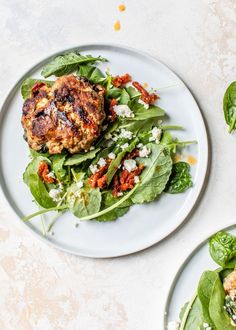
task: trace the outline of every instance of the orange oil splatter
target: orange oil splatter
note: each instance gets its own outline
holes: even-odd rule
[[[197,159],[194,157],[190,155],[187,157],[187,162],[191,165],[195,165],[197,163]]]
[[[126,6],[124,4],[120,4],[118,7],[119,11],[121,11],[121,12],[126,10]]]
[[[116,21],[114,24],[114,29],[115,31],[119,31],[121,28],[120,21]]]
[[[145,88],[145,90],[148,86],[149,85],[145,82],[144,84],[143,82],[143,88]]]

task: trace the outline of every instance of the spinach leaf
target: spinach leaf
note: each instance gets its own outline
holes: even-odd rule
[[[79,76],[86,77],[90,82],[95,83],[100,83],[104,81],[105,79],[104,75],[103,74],[97,67],[90,65],[80,65],[78,72],[77,70],[77,75]]]
[[[129,95],[125,89],[123,89],[121,93],[119,103],[123,105],[127,105],[128,104],[130,100],[130,96]]]
[[[129,101],[128,105],[135,115],[131,120],[146,120],[146,119],[159,117],[159,119],[165,115],[165,111],[159,107],[154,105],[151,105],[147,110],[142,104],[138,103],[136,99],[132,99],[134,100]]]
[[[127,200],[117,208],[116,208],[109,212],[96,218],[97,221],[113,221],[122,216],[126,213],[128,212],[129,208],[132,204],[132,202],[131,200]],[[109,207],[114,204],[117,200],[117,198],[113,197],[111,191],[107,191],[102,194],[102,199],[101,210],[105,209]]]
[[[180,162],[173,164],[172,172],[168,182],[164,191],[172,194],[181,193],[185,192],[188,188],[192,187],[192,181],[190,171],[190,167],[188,163],[184,162]]]
[[[172,160],[169,151],[161,145],[153,143],[146,144],[147,148],[151,150],[151,155],[147,158],[142,158],[140,157],[136,159],[138,164],[144,164],[145,168],[140,176],[141,184],[134,193],[131,197],[132,203],[140,203],[149,202],[153,201],[156,197],[162,193],[165,188],[167,182],[171,173],[172,167]]]
[[[194,296],[190,302],[184,305],[183,309],[182,307],[182,312],[180,316],[181,323],[180,324],[179,330],[206,330],[203,326],[204,322],[204,320],[202,312],[202,308],[201,303],[199,299],[195,294]]]
[[[101,148],[97,148],[97,149],[92,150],[86,153],[82,153],[76,154],[70,157],[65,161],[65,165],[68,166],[78,165],[85,161],[89,159],[93,159],[96,155],[100,149]]]
[[[217,278],[212,289],[212,291],[209,306],[209,314],[215,326],[216,330],[233,330],[236,328],[231,325],[231,321],[230,317],[224,308],[225,296],[225,294],[222,283],[220,279],[219,274],[217,274]]]
[[[23,82],[21,86],[21,94],[24,100],[30,97],[32,88],[36,83],[42,82],[46,84],[48,86],[52,86],[54,82],[55,81],[50,81],[46,80],[31,78],[30,77],[23,81]]]
[[[49,195],[48,191],[47,191],[46,187],[39,177],[38,174],[30,174],[29,178],[29,187],[31,192],[38,204],[47,209],[56,206],[56,204]]]
[[[139,98],[141,95],[141,93],[135,88],[131,86],[130,86],[126,88],[126,90],[132,100],[134,98]]]
[[[235,81],[231,83],[227,89],[224,95],[223,102],[223,109],[226,123],[228,124],[230,134],[236,127],[236,81]]]
[[[82,55],[77,52],[71,52],[66,54],[58,56],[55,58],[49,63],[45,65],[41,73],[43,77],[47,78],[48,77],[52,75],[54,75],[58,77],[64,75],[69,74],[76,71],[80,65],[91,63],[96,63],[94,62],[100,61],[104,62],[108,60],[100,56],[96,57],[94,57],[90,55]]]
[[[119,98],[123,90],[122,88],[113,87],[109,89],[108,89],[106,93],[107,98],[115,99]]]
[[[66,154],[58,154],[51,156],[50,159],[52,163],[52,169],[56,176],[59,181],[63,181],[65,178],[67,174],[67,172],[65,168],[64,167],[64,163],[66,158]]]
[[[75,183],[71,185],[70,189],[68,189],[68,195],[67,199],[69,202],[68,204],[72,211],[75,216],[81,218],[81,217],[88,216],[97,212],[100,210],[101,202],[101,193],[99,189],[97,187],[96,189],[92,188],[88,185],[85,185],[83,188],[79,189],[78,188],[76,183]],[[72,199],[72,204],[71,202]]]
[[[44,161],[48,163],[50,163],[49,159],[45,157],[39,156],[38,156],[31,161],[26,168],[24,173],[23,174],[23,179],[24,183],[28,185],[29,187],[30,181],[30,175],[39,173],[38,172],[38,169],[40,162]]]
[[[234,268],[236,264],[236,237],[232,235],[229,233],[221,231],[217,233],[210,238],[209,245],[210,254],[214,261],[222,267],[225,268]]]

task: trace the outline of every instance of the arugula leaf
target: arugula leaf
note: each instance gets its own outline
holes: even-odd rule
[[[29,187],[31,192],[38,204],[47,209],[56,206],[56,204],[49,195],[48,191],[47,191],[46,187],[39,177],[38,174],[30,174],[29,179]]]
[[[127,103],[130,109],[134,112],[135,116],[127,120],[146,120],[146,119],[159,117],[159,119],[165,115],[165,111],[159,107],[155,105],[150,105],[148,109],[145,108],[142,104],[138,103],[136,99],[133,99]]]
[[[50,81],[41,79],[37,79],[29,77],[30,78],[25,79],[22,84],[21,87],[21,94],[24,100],[25,100],[30,97],[31,93],[31,91],[33,87],[36,83],[42,82],[46,84],[48,86],[52,86],[54,83],[54,81]]]
[[[108,60],[100,56],[96,57],[94,57],[90,55],[82,55],[77,52],[71,52],[66,54],[58,56],[55,58],[49,63],[44,66],[42,72],[41,71],[42,76],[46,78],[52,75],[54,75],[58,77],[64,75],[69,74],[76,71],[80,65],[84,64],[93,63],[94,63],[98,61],[104,62]]]
[[[165,189],[165,192],[173,194],[181,193],[185,192],[188,188],[192,187],[192,180],[190,172],[190,167],[188,163],[184,162],[180,162],[173,164],[172,172],[168,182]]]
[[[235,81],[231,83],[227,89],[224,95],[223,102],[223,109],[226,123],[228,124],[229,128],[229,133],[231,133],[236,127],[236,81]]]
[[[109,89],[108,89],[106,93],[107,98],[115,99],[119,98],[123,90],[122,88],[113,87]]]
[[[229,233],[221,231],[217,233],[210,238],[209,245],[210,254],[214,261],[222,267],[225,268],[234,268],[236,264],[236,237],[232,235]]]
[[[172,167],[172,160],[170,154],[168,150],[162,146],[154,143],[146,144],[147,148],[151,150],[151,155],[147,158],[142,158],[140,157],[136,159],[138,164],[144,164],[145,168],[140,176],[141,184],[136,190],[131,197],[132,202],[140,204],[140,203],[149,202],[153,201],[156,197],[162,193],[165,188],[167,182],[171,173]]]
[[[139,98],[141,95],[141,93],[135,88],[131,86],[130,86],[126,88],[126,90],[132,100],[134,98]]]
[[[86,77],[90,82],[95,83],[100,83],[104,81],[106,79],[101,71],[97,67],[90,65],[80,65],[79,70],[77,70],[77,75],[79,76]]]
[[[100,149],[101,148],[97,148],[97,149],[92,150],[86,153],[82,153],[76,154],[70,157],[65,161],[65,165],[68,166],[78,165],[87,160],[92,159],[94,158]]]
[[[122,216],[126,213],[128,212],[130,206],[133,204],[131,200],[128,200],[123,203],[120,207],[116,208],[109,212],[96,218],[97,221],[113,221]],[[117,200],[112,194],[111,191],[107,191],[102,194],[102,199],[101,210],[105,209],[109,207],[114,204]]]

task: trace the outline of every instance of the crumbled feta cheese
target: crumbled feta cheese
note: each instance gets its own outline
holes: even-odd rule
[[[118,136],[121,138],[126,138],[130,140],[131,138],[132,140],[133,133],[130,131],[126,130],[122,128],[121,131],[120,135]]]
[[[102,131],[105,131],[107,129],[108,125],[104,125],[102,128]]]
[[[95,149],[94,145],[93,147],[92,145],[89,150],[90,150],[90,151]]]
[[[134,183],[139,183],[140,181],[140,180],[139,176],[135,176],[134,179]]]
[[[112,159],[113,161],[116,157],[115,153],[112,152],[108,154],[108,158]]]
[[[134,114],[132,110],[126,105],[115,105],[114,108],[113,108],[117,115],[124,118],[127,117],[127,118],[132,117],[134,117]]]
[[[78,181],[76,184],[76,185],[79,189],[83,187],[84,184],[83,181]]]
[[[211,325],[210,327],[208,323],[203,323],[203,325],[204,329],[208,330],[212,330]]]
[[[49,172],[47,176],[54,179],[56,178],[54,172]]]
[[[120,146],[122,150],[124,150],[130,146],[128,145],[130,144],[126,143]]]
[[[180,326],[179,322],[172,321],[168,323],[168,330],[178,330],[179,328],[179,324]]]
[[[117,197],[119,197],[123,196],[123,192],[118,192],[117,195]]]
[[[104,158],[100,158],[97,164],[101,167],[107,164],[106,163],[106,162]]]
[[[119,137],[115,136],[111,138],[113,139],[112,140],[115,142],[119,139],[117,138]]]
[[[128,159],[124,161],[124,169],[125,169],[129,172],[130,172],[136,169],[137,168],[136,161],[132,159]]]
[[[49,191],[49,195],[55,202],[59,202],[61,199],[61,189],[59,188],[57,189],[52,189]]]
[[[148,157],[151,152],[151,150],[145,146],[142,146],[144,147],[140,150],[139,151],[139,156],[142,157]]]
[[[137,146],[138,148],[142,148],[143,147],[143,143],[139,143]]]
[[[153,128],[151,132],[152,136],[149,139],[150,142],[155,141],[157,143],[159,143],[162,131],[161,129],[157,127],[153,127]]]
[[[107,140],[112,139],[112,137],[111,133],[107,133],[105,136],[106,141]]]
[[[138,103],[142,104],[146,110],[147,109],[149,108],[149,104],[148,104],[145,102],[140,98],[138,101]]]
[[[98,171],[98,166],[96,165],[91,164],[89,167],[89,168],[93,175],[94,174]]]

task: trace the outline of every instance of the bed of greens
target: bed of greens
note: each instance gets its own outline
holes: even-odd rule
[[[180,315],[180,325],[175,329],[184,330],[233,330],[236,326],[236,269],[236,237],[226,232],[219,232],[209,239],[209,249],[211,257],[220,267],[212,271],[208,270],[203,273],[198,284],[196,292],[190,301],[183,306]]]
[[[21,90],[24,99],[28,98],[35,83],[42,81],[50,86],[55,78],[63,75],[72,74],[82,77],[86,77],[92,83],[98,83],[105,87],[106,91],[105,100],[105,109],[107,113],[112,101],[118,106],[115,120],[111,122],[107,119],[104,123],[103,131],[100,137],[88,151],[72,155],[66,152],[59,154],[51,155],[46,152],[38,152],[30,150],[31,160],[24,173],[23,177],[30,190],[35,202],[39,207],[39,211],[27,216],[22,220],[26,221],[45,212],[56,211],[60,214],[68,210],[81,220],[112,221],[124,215],[132,205],[151,202],[157,199],[164,192],[172,194],[182,193],[192,186],[192,181],[189,164],[183,161],[175,162],[175,156],[179,149],[196,141],[180,141],[172,135],[171,131],[184,129],[180,126],[170,126],[164,124],[166,114],[164,110],[157,105],[158,101],[153,104],[147,104],[141,100],[141,93],[130,83],[118,87],[114,86],[114,76],[107,70],[104,74],[98,67],[99,62],[106,62],[104,58],[100,57],[86,56],[74,52],[57,57],[43,68],[42,72],[43,80],[29,77],[23,82]],[[114,195],[114,183],[115,177],[120,176],[122,171],[126,170],[130,173],[139,167],[143,170],[134,178],[135,184],[127,191],[120,191]],[[109,159],[109,165],[106,171],[106,183],[104,188],[91,187],[89,180],[104,164]],[[46,162],[50,170],[50,176],[56,179],[52,183],[43,182],[38,173],[40,162]],[[135,151],[137,157],[130,159],[126,157]],[[53,78],[47,81],[48,76]]]

